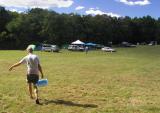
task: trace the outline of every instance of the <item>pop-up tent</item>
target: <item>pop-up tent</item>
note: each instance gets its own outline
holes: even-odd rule
[[[85,43],[79,40],[76,41],[71,43],[71,44],[84,45]]]
[[[85,46],[89,47],[90,50],[96,49],[96,45],[98,44],[93,43],[89,42],[91,43],[86,43]]]
[[[91,43],[87,43],[84,45],[89,46],[96,46],[98,44]]]

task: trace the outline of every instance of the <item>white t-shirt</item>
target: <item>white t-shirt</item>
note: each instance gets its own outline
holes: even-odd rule
[[[39,60],[38,56],[33,54],[30,54],[26,56],[20,61],[20,63],[27,64],[27,69],[28,67],[27,72],[27,74],[35,74],[39,75],[38,63],[39,64],[40,63]]]

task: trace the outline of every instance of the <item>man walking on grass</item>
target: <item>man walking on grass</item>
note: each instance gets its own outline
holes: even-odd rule
[[[41,78],[43,78],[43,73],[39,60],[38,56],[33,54],[33,50],[32,47],[28,47],[27,49],[28,55],[26,56],[20,61],[12,65],[9,69],[10,72],[14,67],[20,66],[22,64],[27,64],[27,75],[28,89],[30,94],[30,98],[33,99],[32,92],[32,84],[34,88],[35,99],[36,101],[36,104],[40,104],[39,101],[38,94],[38,90],[37,85],[36,85],[39,79],[39,71],[41,74]]]

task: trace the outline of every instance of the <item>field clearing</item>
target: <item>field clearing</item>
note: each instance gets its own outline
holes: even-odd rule
[[[83,52],[71,52],[63,49],[60,53],[40,52],[35,52],[40,58],[41,63],[44,71],[45,76],[49,81],[49,86],[40,88],[40,100],[43,105],[36,105],[34,101],[29,98],[28,92],[25,79],[26,67],[24,66],[18,67],[11,72],[8,71],[9,66],[22,58],[26,55],[26,51],[19,51],[15,50],[9,51],[0,51],[0,112],[3,113],[160,113],[160,46],[140,46],[136,48],[117,48],[117,53],[108,53],[100,51],[89,51],[88,55]]]

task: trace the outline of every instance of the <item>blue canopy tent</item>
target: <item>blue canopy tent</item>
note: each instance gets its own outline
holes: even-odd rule
[[[85,43],[85,46],[89,47],[90,50],[95,49],[96,49],[96,45],[98,44],[90,43]]]
[[[98,44],[90,43],[86,43],[85,46],[96,46]]]

